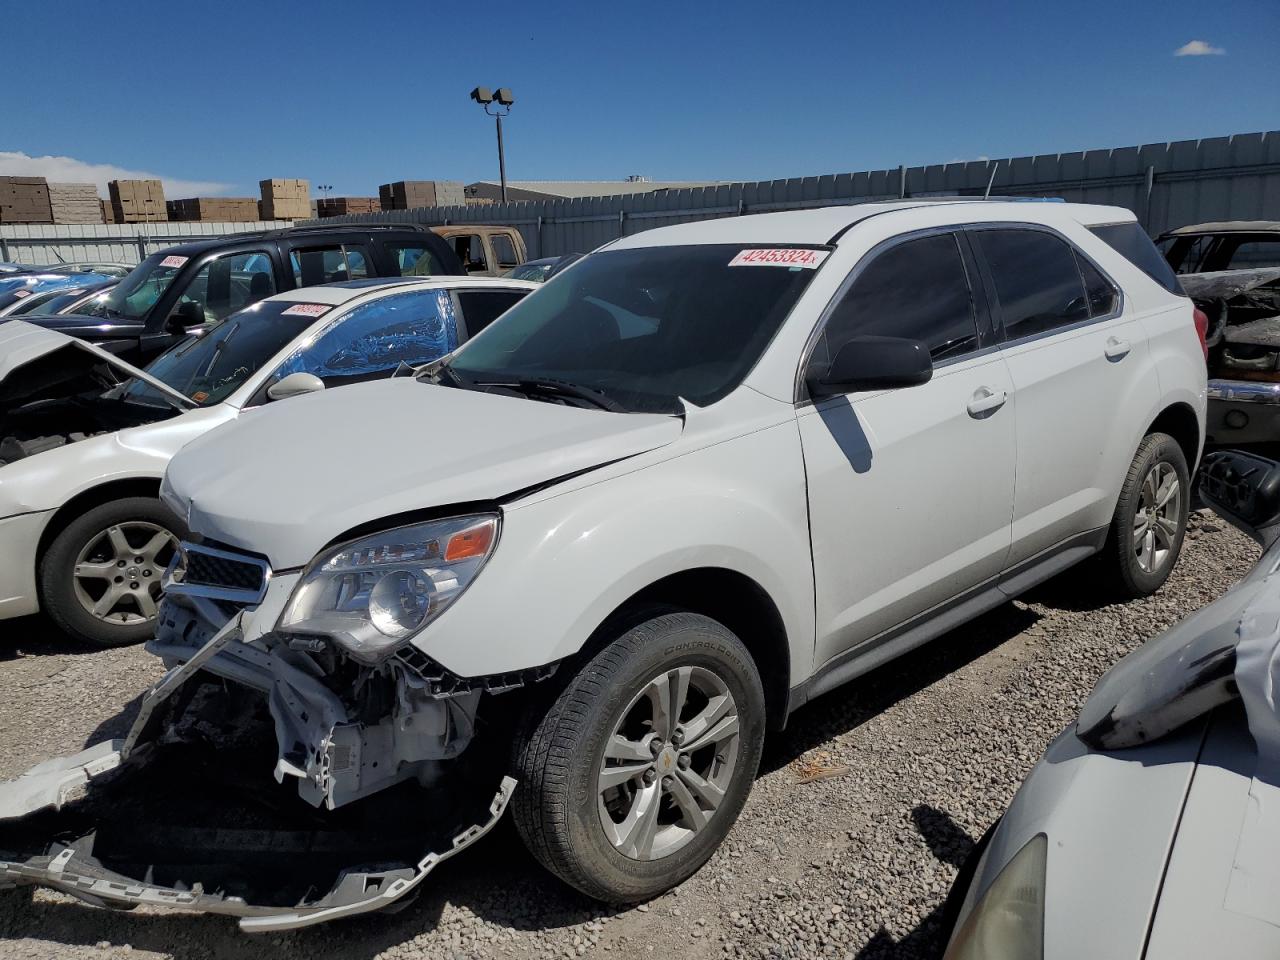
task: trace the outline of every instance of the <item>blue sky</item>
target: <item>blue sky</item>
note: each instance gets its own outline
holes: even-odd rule
[[[473,85],[510,85],[518,99],[507,126],[508,175],[513,179],[618,179],[634,173],[657,179],[760,179],[1189,139],[1280,128],[1280,0],[1210,0],[914,3],[682,3],[328,2],[108,3],[0,0],[0,20],[8,36],[33,41],[4,44],[5,133],[0,134],[0,174],[37,166],[54,180],[106,176],[89,163],[168,177],[168,195],[255,195],[261,177],[297,177],[334,185],[336,195],[374,195],[379,183],[400,179],[493,179],[497,174],[493,124],[467,96]],[[1195,40],[1224,53],[1174,57],[1174,51]]]

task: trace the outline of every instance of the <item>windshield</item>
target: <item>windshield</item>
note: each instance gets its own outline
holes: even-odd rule
[[[146,367],[146,372],[204,408],[224,401],[250,377],[314,322],[313,315],[284,315],[294,304],[287,302],[263,302],[228,317],[199,337],[190,337],[162,354]],[[144,381],[133,379],[124,384],[119,395],[122,400],[153,405],[168,405],[162,393]]]
[[[83,311],[85,315],[120,319],[139,320],[148,312],[167,288],[188,258],[158,253],[145,259],[105,296],[86,306]]]
[[[641,248],[602,252],[590,256],[518,304],[458,352],[446,368],[463,386],[554,380],[595,391],[627,410],[674,410],[678,397],[703,406],[723,398],[744,380],[811,279],[826,253],[813,249],[769,251],[734,244]],[[807,266],[777,265],[781,261],[807,261]]]

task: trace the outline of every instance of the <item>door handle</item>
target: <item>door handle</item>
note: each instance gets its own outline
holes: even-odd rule
[[[1128,341],[1112,336],[1107,339],[1104,349],[1104,354],[1109,361],[1118,361],[1127,356],[1131,349],[1131,345]]]
[[[993,413],[1003,406],[1007,400],[1007,394],[1004,390],[993,391],[984,386],[977,388],[967,406],[967,410],[970,416],[976,419],[981,419]]]

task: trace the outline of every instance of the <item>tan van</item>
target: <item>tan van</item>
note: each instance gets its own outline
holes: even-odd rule
[[[524,241],[519,231],[515,227],[472,224],[456,224],[432,227],[432,231],[446,240],[455,251],[462,262],[467,274],[474,276],[500,276],[527,259]]]

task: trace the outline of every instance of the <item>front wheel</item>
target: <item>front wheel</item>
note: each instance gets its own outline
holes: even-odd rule
[[[154,631],[163,574],[186,529],[157,498],[128,497],[95,506],[71,522],[55,536],[41,559],[38,571],[42,608],[61,629],[78,640],[99,646],[119,646],[149,639]]]
[[[655,616],[621,634],[575,675],[517,747],[520,784],[512,803],[517,829],[536,859],[566,882],[595,899],[613,903],[642,902],[679,884],[710,858],[734,823],[746,799],[758,768],[765,730],[764,696],[758,670],[745,646],[723,625],[700,615],[678,612]]]
[[[1167,580],[1178,558],[1185,534],[1191,496],[1189,470],[1181,447],[1170,435],[1154,433],[1145,437],[1134,456],[1115,511],[1102,560],[1109,568],[1109,578],[1124,597],[1135,598],[1152,594]]]

